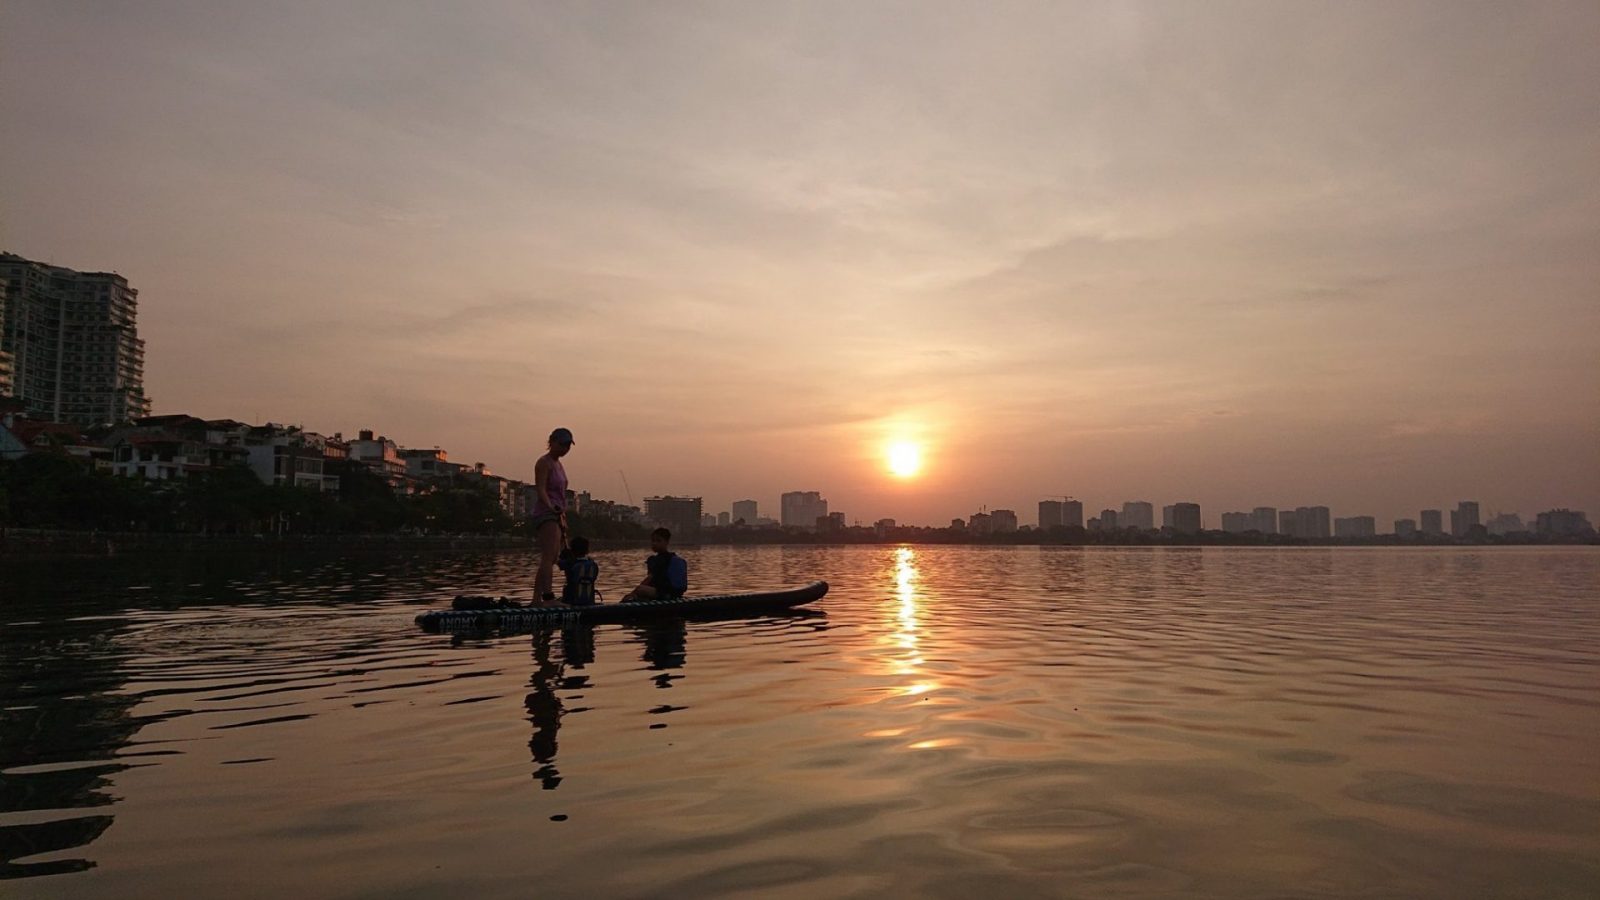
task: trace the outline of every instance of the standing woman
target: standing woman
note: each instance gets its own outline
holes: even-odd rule
[[[553,605],[557,601],[553,589],[553,571],[561,549],[566,540],[567,526],[565,514],[568,479],[561,461],[574,444],[572,432],[566,428],[557,428],[549,436],[547,453],[539,458],[535,466],[535,497],[530,523],[541,555],[535,583],[536,601]]]

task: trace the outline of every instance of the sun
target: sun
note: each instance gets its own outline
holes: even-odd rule
[[[910,478],[918,474],[922,466],[922,451],[920,445],[907,441],[899,441],[889,444],[887,451],[888,470],[895,476],[901,478]]]

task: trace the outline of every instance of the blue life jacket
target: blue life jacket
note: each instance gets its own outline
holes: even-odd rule
[[[598,578],[599,568],[596,562],[586,557],[570,560],[563,567],[567,580],[563,590],[562,601],[569,605],[592,606],[596,601],[596,593],[595,584]]]
[[[687,591],[687,562],[669,550],[647,557],[647,570],[651,586],[661,595],[683,596]]]

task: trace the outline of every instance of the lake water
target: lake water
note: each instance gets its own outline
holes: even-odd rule
[[[412,615],[461,591],[528,594],[530,558],[520,554],[300,560],[227,557],[8,564],[0,573],[0,871],[4,897],[255,896],[358,897],[833,896],[1064,897],[1596,897],[1600,891],[1600,553],[1594,548],[1396,549],[1123,549],[891,547],[713,547],[686,551],[699,590],[771,587],[825,578],[834,586],[815,614],[466,638],[420,633]],[[644,551],[598,553],[612,595],[640,575]]]

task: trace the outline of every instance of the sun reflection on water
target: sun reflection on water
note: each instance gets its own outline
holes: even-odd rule
[[[923,675],[920,668],[924,662],[919,646],[918,601],[917,583],[919,576],[914,548],[903,546],[896,550],[895,571],[897,608],[896,613],[896,628],[890,639],[899,652],[890,662],[891,672],[898,676],[908,676],[916,679],[898,690],[903,696],[916,696],[938,688],[937,682],[918,678]]]

